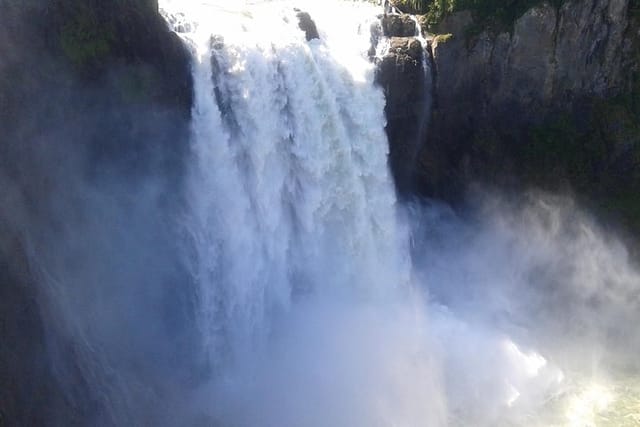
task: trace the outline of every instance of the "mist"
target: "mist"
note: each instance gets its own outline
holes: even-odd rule
[[[479,190],[474,196],[470,211],[461,219],[448,206],[433,202],[416,203],[408,208],[412,219],[412,256],[418,280],[425,288],[432,309],[440,319],[435,327],[446,356],[445,366],[449,393],[453,395],[451,411],[471,415],[478,425],[510,423],[517,425],[624,425],[625,416],[634,417],[637,403],[637,385],[639,332],[635,326],[638,321],[638,268],[626,248],[613,232],[606,230],[569,197],[532,191],[516,198]],[[590,390],[598,390],[602,399],[612,398],[605,405],[595,397],[579,411],[572,407]],[[626,409],[612,410],[614,400]]]
[[[514,200],[498,193],[479,192],[463,217],[444,204],[430,200],[414,201],[403,206],[410,231],[412,268],[411,283],[394,296],[383,300],[336,292],[297,298],[288,310],[272,317],[268,338],[255,350],[237,355],[216,378],[194,391],[191,409],[217,425],[296,425],[315,426],[330,425],[521,426],[634,425],[638,400],[638,318],[638,272],[620,241],[602,228],[571,199],[533,191]]]

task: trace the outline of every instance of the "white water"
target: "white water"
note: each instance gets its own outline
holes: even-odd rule
[[[388,168],[382,92],[373,85],[373,67],[367,58],[370,20],[380,11],[370,5],[340,1],[298,2],[294,5],[310,13],[320,30],[321,40],[306,41],[290,2],[278,1],[249,5],[232,2],[182,2],[166,0],[163,6],[194,54],[193,164],[189,184],[189,216],[184,220],[190,244],[186,251],[198,289],[199,325],[208,377],[193,399],[193,407],[218,425],[257,426],[395,426],[594,425],[596,415],[614,400],[607,386],[589,380],[567,393],[566,371],[541,355],[523,335],[483,319],[501,311],[480,308],[475,317],[465,313],[466,296],[436,289],[436,296],[452,301],[451,307],[429,302],[421,278],[458,289],[475,282],[428,263],[413,272],[407,227],[403,227]],[[446,249],[454,270],[477,272],[456,257],[462,252]],[[491,253],[492,245],[509,247],[508,239],[477,247],[481,253]],[[550,419],[538,412],[551,402],[558,407]],[[502,295],[486,300],[508,306],[514,301]],[[436,263],[439,254],[428,243],[425,250]],[[506,250],[504,264],[521,260]],[[473,310],[482,306],[470,299]]]

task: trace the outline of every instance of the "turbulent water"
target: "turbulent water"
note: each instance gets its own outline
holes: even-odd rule
[[[185,194],[177,197],[185,206],[160,216],[154,182],[135,190],[114,188],[124,199],[96,194],[95,188],[82,189],[89,211],[47,242],[33,245],[34,270],[41,272],[51,329],[64,331],[64,338],[52,352],[61,378],[69,378],[70,396],[91,392],[92,402],[104,406],[93,425],[280,426],[639,426],[640,276],[623,244],[603,230],[568,199],[531,193],[510,202],[495,194],[478,193],[467,217],[459,218],[449,208],[427,201],[399,204],[388,168],[383,91],[374,84],[375,65],[367,56],[380,8],[367,3],[334,0],[256,2],[163,0],[163,13],[192,53],[195,91]],[[309,41],[299,26],[297,6],[316,22],[320,37]],[[171,239],[178,240],[175,248],[164,246]],[[43,247],[56,248],[43,257]]]
[[[193,273],[199,286],[201,330],[210,364],[225,378],[211,385],[225,424],[256,425],[382,425],[398,422],[410,425],[418,420],[441,422],[443,402],[430,392],[437,389],[420,311],[412,312],[408,303],[410,272],[407,236],[397,221],[396,200],[387,165],[383,93],[373,85],[374,68],[366,56],[375,9],[362,4],[305,5],[320,29],[321,39],[307,42],[292,4],[275,2],[245,10],[226,10],[220,5],[205,5],[172,18],[193,50],[196,93],[193,123],[193,169],[190,198],[192,215],[186,225],[194,243]],[[411,379],[400,372],[412,365]]]

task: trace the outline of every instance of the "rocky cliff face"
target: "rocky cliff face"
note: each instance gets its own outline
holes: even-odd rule
[[[622,160],[637,155],[637,136],[628,125],[635,120],[636,80],[638,69],[638,26],[634,6],[627,0],[567,0],[559,8],[547,2],[529,10],[515,22],[511,32],[498,32],[480,28],[471,13],[463,11],[449,16],[434,30],[443,35],[434,38],[431,44],[437,79],[434,86],[434,106],[431,125],[419,168],[420,187],[430,194],[455,199],[469,182],[479,180],[499,185],[524,184],[548,184],[552,187],[569,185],[581,191],[605,193]],[[623,181],[629,192],[634,188],[638,164],[626,161]],[[604,187],[596,189],[597,183],[608,182]]]
[[[416,36],[416,22],[408,15],[386,15],[381,19],[380,34],[388,38],[388,47],[381,58],[378,58],[376,81],[383,88],[386,98],[385,114],[387,119],[386,131],[390,142],[390,163],[396,186],[401,193],[408,193],[414,190],[412,179],[415,172],[414,168],[429,119],[428,115],[431,102],[431,62],[430,53]]]
[[[178,38],[167,29],[153,0],[24,1],[0,0],[0,185],[0,330],[3,342],[0,352],[0,426],[109,425],[109,419],[99,417],[105,407],[116,404],[112,398],[91,393],[89,385],[94,381],[114,381],[101,372],[79,364],[76,357],[82,346],[65,333],[58,316],[51,316],[44,289],[36,285],[44,273],[32,253],[53,257],[61,246],[75,240],[78,244],[91,226],[106,233],[114,222],[129,223],[131,233],[136,233],[134,223],[157,222],[176,204],[172,197],[181,182],[183,159],[188,150],[187,139],[192,96],[189,57]],[[130,254],[78,252],[65,262],[70,269],[98,257],[119,257],[121,264],[132,259]],[[131,198],[148,196],[150,185],[159,193],[145,214],[131,210]],[[171,236],[158,226],[153,235],[160,239],[157,246],[171,247]],[[132,189],[128,195],[117,188]]]

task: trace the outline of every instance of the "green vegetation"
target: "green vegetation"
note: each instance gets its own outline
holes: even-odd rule
[[[58,43],[63,53],[80,72],[88,72],[98,67],[112,55],[117,53],[119,45],[123,45],[122,34],[122,27],[128,25],[132,27],[144,25],[147,17],[153,17],[157,9],[157,0],[114,0],[110,6],[106,7],[101,0],[86,0],[82,2],[77,2],[70,0],[56,0],[61,19],[57,31]]]
[[[434,36],[433,41],[435,43],[445,43],[450,40],[453,36],[453,34],[449,33],[445,34],[441,34]]]
[[[398,0],[394,2],[401,10],[411,13],[426,14],[428,26],[434,26],[440,23],[448,14],[462,10],[470,10],[475,17],[476,25],[498,31],[510,30],[516,20],[532,7],[542,3],[546,0]],[[550,0],[549,3],[556,7],[560,7],[564,0]]]
[[[62,28],[59,37],[60,43],[62,50],[69,60],[77,67],[84,70],[93,67],[101,60],[108,56],[112,49],[112,46],[115,40],[115,32],[113,28],[98,17],[94,8],[84,5],[79,4],[78,7]]]

